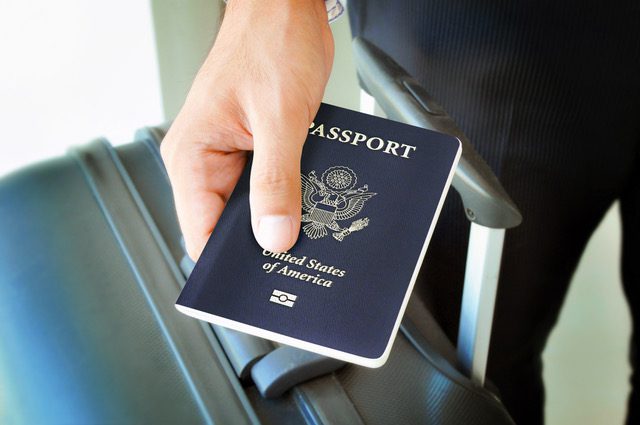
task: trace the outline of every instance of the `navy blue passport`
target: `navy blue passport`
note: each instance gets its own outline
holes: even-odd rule
[[[459,141],[454,137],[329,105],[323,104],[310,128],[303,152],[301,166],[302,194],[302,227],[297,244],[287,253],[273,253],[262,249],[255,240],[251,230],[249,200],[249,164],[240,179],[202,254],[176,303],[177,310],[190,316],[222,326],[364,366],[379,367],[387,360],[461,152]]]

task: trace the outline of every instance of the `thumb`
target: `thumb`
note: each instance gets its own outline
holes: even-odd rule
[[[251,172],[250,195],[251,214],[253,231],[257,241],[264,249],[275,252],[282,252],[291,248],[297,240],[300,228],[301,204],[300,158],[308,127],[302,119],[297,123],[277,117],[272,119],[259,119],[252,127],[254,143],[254,154]]]

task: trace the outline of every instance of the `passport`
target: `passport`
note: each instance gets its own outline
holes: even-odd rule
[[[301,162],[302,212],[300,235],[294,247],[285,253],[276,253],[261,249],[252,233],[249,202],[250,161],[240,178],[205,248],[176,303],[180,312],[204,321],[345,361],[369,367],[381,367],[388,357],[461,153],[460,141],[454,137],[393,121],[329,105],[322,104],[310,128],[303,150]]]

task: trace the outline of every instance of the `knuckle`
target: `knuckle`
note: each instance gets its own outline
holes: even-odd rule
[[[200,251],[192,247],[187,247],[186,252],[187,250],[187,254],[192,261],[197,262],[198,259],[201,253]]]
[[[197,261],[201,254],[204,248],[204,246],[200,246],[188,240],[185,240],[185,249],[187,253],[188,256],[195,262]]]
[[[254,175],[253,184],[254,189],[269,195],[278,195],[287,194],[296,189],[296,180],[291,175],[280,169],[274,168],[259,172]]]

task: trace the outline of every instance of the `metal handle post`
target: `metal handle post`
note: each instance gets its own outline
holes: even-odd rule
[[[460,363],[466,373],[476,383],[483,385],[485,380],[495,301],[499,276],[505,229],[494,229],[471,223],[460,321],[457,350]]]

